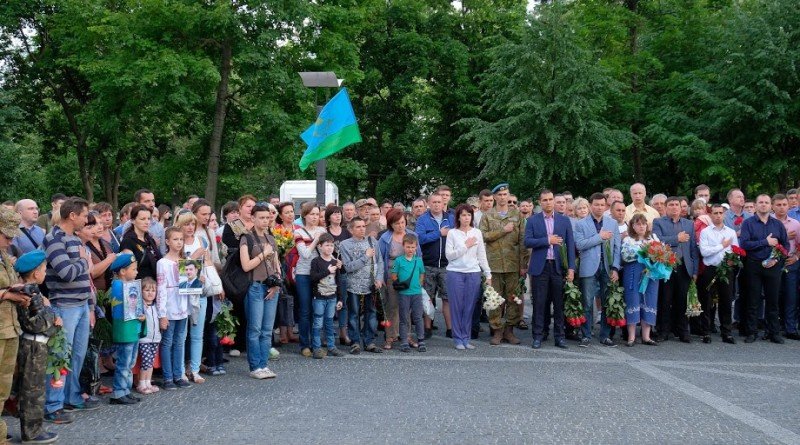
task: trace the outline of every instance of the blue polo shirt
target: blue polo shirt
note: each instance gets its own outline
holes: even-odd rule
[[[421,258],[416,255],[409,261],[403,254],[395,259],[391,272],[392,273],[397,274],[398,281],[407,281],[411,276],[410,285],[408,289],[399,292],[400,295],[420,295],[422,292],[420,282],[420,275],[424,273],[424,266]]]
[[[789,251],[789,247],[788,236],[784,226],[780,221],[770,215],[766,222],[762,222],[757,215],[744,220],[741,226],[741,233],[739,237],[739,243],[741,247],[747,251],[747,258],[759,261],[767,260],[770,257],[772,250],[766,239],[769,234],[774,238]]]

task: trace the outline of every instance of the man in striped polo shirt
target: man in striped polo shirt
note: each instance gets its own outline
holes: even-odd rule
[[[88,211],[88,202],[80,198],[70,198],[64,201],[60,209],[61,220],[45,238],[44,245],[47,257],[46,283],[51,303],[55,311],[62,319],[65,336],[72,349],[71,362],[71,371],[66,377],[63,388],[53,388],[48,382],[46,389],[45,420],[54,423],[60,424],[73,422],[67,411],[98,409],[98,402],[90,400],[83,401],[79,378],[87,350],[90,328],[94,323],[94,303],[92,296],[89,271],[90,259],[89,253],[75,233],[83,228],[87,221]]]

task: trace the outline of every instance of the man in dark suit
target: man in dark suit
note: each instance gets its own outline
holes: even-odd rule
[[[666,200],[666,216],[658,218],[653,221],[653,232],[661,242],[669,245],[676,254],[680,263],[674,268],[670,278],[660,286],[658,302],[657,327],[660,341],[667,341],[671,332],[684,343],[691,343],[689,332],[688,319],[686,315],[688,291],[691,281],[697,279],[699,250],[695,241],[693,223],[687,219],[681,217],[681,200],[673,195]]]
[[[532,249],[528,272],[531,277],[534,315],[533,349],[541,348],[546,312],[545,308],[552,303],[553,307],[553,324],[555,345],[563,350],[567,348],[564,336],[563,293],[564,278],[571,283],[574,279],[575,261],[575,247],[571,222],[569,218],[554,211],[554,194],[546,189],[540,192],[539,201],[542,211],[529,218],[525,230],[525,246]],[[561,245],[566,246],[566,258],[562,258]]]

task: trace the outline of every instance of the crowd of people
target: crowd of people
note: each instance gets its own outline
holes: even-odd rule
[[[57,424],[73,423],[73,413],[99,408],[98,389],[80,379],[95,324],[101,317],[111,322],[113,343],[98,360],[114,377],[109,393],[112,405],[136,405],[144,395],[186,388],[226,374],[225,361],[246,352],[250,378],[267,380],[277,376],[268,366],[280,349],[296,343],[300,355],[320,359],[348,354],[427,351],[426,341],[438,331],[460,351],[474,350],[483,332],[490,345],[520,344],[519,331],[532,330],[531,347],[539,350],[551,335],[556,348],[568,348],[568,339],[579,347],[633,345],[656,346],[672,337],[689,344],[694,334],[707,344],[717,332],[724,343],[737,344],[734,330],[749,344],[762,337],[780,345],[787,338],[798,341],[798,243],[800,239],[800,213],[797,190],[747,201],[741,190],[732,188],[719,203],[706,185],[696,186],[693,198],[655,194],[648,200],[644,184],[632,184],[627,199],[622,191],[610,188],[584,198],[544,189],[533,198],[519,200],[504,183],[453,206],[451,189],[443,185],[407,205],[366,198],[342,204],[295,203],[246,195],[215,210],[210,202],[193,195],[180,207],[158,206],[152,190],[139,190],[117,215],[108,203],[90,203],[80,198],[52,195],[49,212],[40,214],[38,203],[27,198],[3,205],[0,215],[0,397],[16,401],[24,443],[52,443],[58,436],[42,427],[44,421]],[[670,246],[679,260],[668,279],[642,281],[648,270],[637,258],[641,246],[655,239]],[[46,378],[49,340],[60,330],[71,352],[62,377]],[[620,284],[624,295],[626,328],[617,331],[603,314],[611,285]],[[585,320],[579,327],[564,322],[565,283],[574,283],[580,291]],[[222,345],[214,321],[228,301],[240,323],[233,345]],[[126,285],[139,281],[143,305],[132,317],[123,311]],[[735,245],[747,252],[740,267],[731,267],[723,280],[718,270]],[[699,317],[687,317],[687,295],[695,282],[702,311]],[[484,310],[483,294],[491,286],[505,302]],[[442,312],[443,330],[435,325],[435,311]],[[154,368],[160,368],[161,382],[154,385]],[[188,286],[198,288],[196,293],[180,291]],[[531,298],[530,313],[526,313],[525,298]],[[109,295],[108,304],[98,301],[102,294]],[[773,254],[782,245],[786,255]],[[8,432],[2,422],[0,438]]]

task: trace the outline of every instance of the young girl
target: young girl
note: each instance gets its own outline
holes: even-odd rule
[[[157,264],[158,286],[156,300],[159,327],[163,331],[160,350],[163,376],[163,390],[173,390],[192,386],[184,377],[184,348],[187,332],[188,304],[188,296],[179,294],[179,280],[178,261],[182,258],[184,243],[182,230],[172,227],[165,232],[165,241],[168,251],[164,258],[160,259]]]
[[[158,387],[151,384],[154,361],[158,351],[161,334],[159,326],[159,320],[157,308],[155,303],[157,292],[157,285],[156,281],[146,276],[142,281],[142,293],[144,304],[146,320],[146,336],[139,340],[140,373],[137,391],[142,394],[150,394],[159,391]]]

